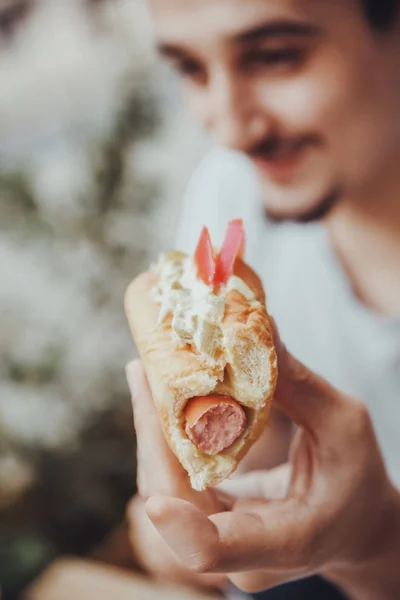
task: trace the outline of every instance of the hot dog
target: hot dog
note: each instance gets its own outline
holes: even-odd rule
[[[185,408],[184,415],[186,421],[185,430],[188,436],[196,446],[201,451],[212,456],[218,454],[233,444],[240,436],[243,432],[246,426],[246,416],[244,410],[238,402],[226,396],[219,396],[215,394],[211,394],[208,396],[198,397],[190,400]]]
[[[234,221],[229,224],[225,240],[219,254],[213,249],[207,228],[203,230],[194,257],[175,252],[163,254],[157,264],[149,271],[141,275],[130,284],[125,297],[126,314],[147,375],[166,440],[188,473],[193,489],[202,490],[219,483],[232,473],[266,426],[277,377],[277,364],[269,316],[266,309],[264,292],[259,278],[242,259],[244,248],[244,234],[242,221]]]

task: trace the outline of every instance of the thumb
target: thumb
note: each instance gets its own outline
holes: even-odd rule
[[[283,568],[296,569],[303,565],[304,549],[311,548],[310,541],[314,534],[314,526],[307,507],[295,498],[282,501],[245,500],[237,510],[215,514],[208,517],[188,502],[175,498],[159,496],[148,499],[145,507],[148,516],[160,534],[179,559],[190,569],[196,572],[232,573],[264,568]]]
[[[239,570],[246,571],[258,566],[266,541],[262,520],[258,515],[241,513],[226,512],[207,517],[193,505],[185,501],[169,497],[157,496],[149,499],[145,506],[147,515],[160,534],[182,563],[195,572],[202,573],[229,573]]]
[[[335,415],[342,411],[347,401],[346,396],[300,362],[288,351],[280,339],[276,324],[273,323],[275,345],[278,359],[278,380],[275,395],[276,405],[293,421],[307,430],[318,438],[323,431],[325,435],[331,429],[335,419]]]

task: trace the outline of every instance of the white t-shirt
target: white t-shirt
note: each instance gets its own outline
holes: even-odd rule
[[[243,217],[247,234],[246,261],[257,271],[265,286],[269,310],[276,320],[283,340],[292,353],[309,367],[340,389],[361,398],[370,410],[390,475],[396,484],[400,487],[400,320],[382,317],[367,310],[356,298],[331,248],[325,229],[321,223],[276,225],[268,222],[263,213],[259,183],[251,164],[244,156],[227,150],[215,149],[208,154],[194,175],[188,189],[178,235],[177,248],[189,252],[193,252],[203,226],[208,225],[214,243],[221,244],[228,219]]]

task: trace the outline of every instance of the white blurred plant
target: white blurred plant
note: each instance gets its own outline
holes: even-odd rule
[[[123,295],[126,284],[160,249],[171,242],[184,183],[204,144],[177,105],[168,103],[157,87],[163,81],[153,57],[146,9],[142,0],[0,0],[0,139],[0,506],[11,502],[35,481],[35,453],[44,451],[71,452],[79,448],[81,434],[100,413],[127,401],[123,367],[134,351],[123,313]]]

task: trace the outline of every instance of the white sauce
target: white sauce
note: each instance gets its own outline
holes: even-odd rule
[[[212,289],[197,278],[197,270],[191,257],[177,254],[162,254],[154,269],[159,281],[152,291],[152,298],[160,305],[159,324],[163,323],[167,316],[172,315],[172,322],[171,326],[178,340],[186,344],[193,344],[199,352],[214,357],[220,348],[222,339],[221,326],[225,309],[226,293],[235,290],[242,294],[248,301],[254,301],[255,297],[252,291],[240,278],[233,276],[229,279],[227,286],[222,286],[217,295]]]

